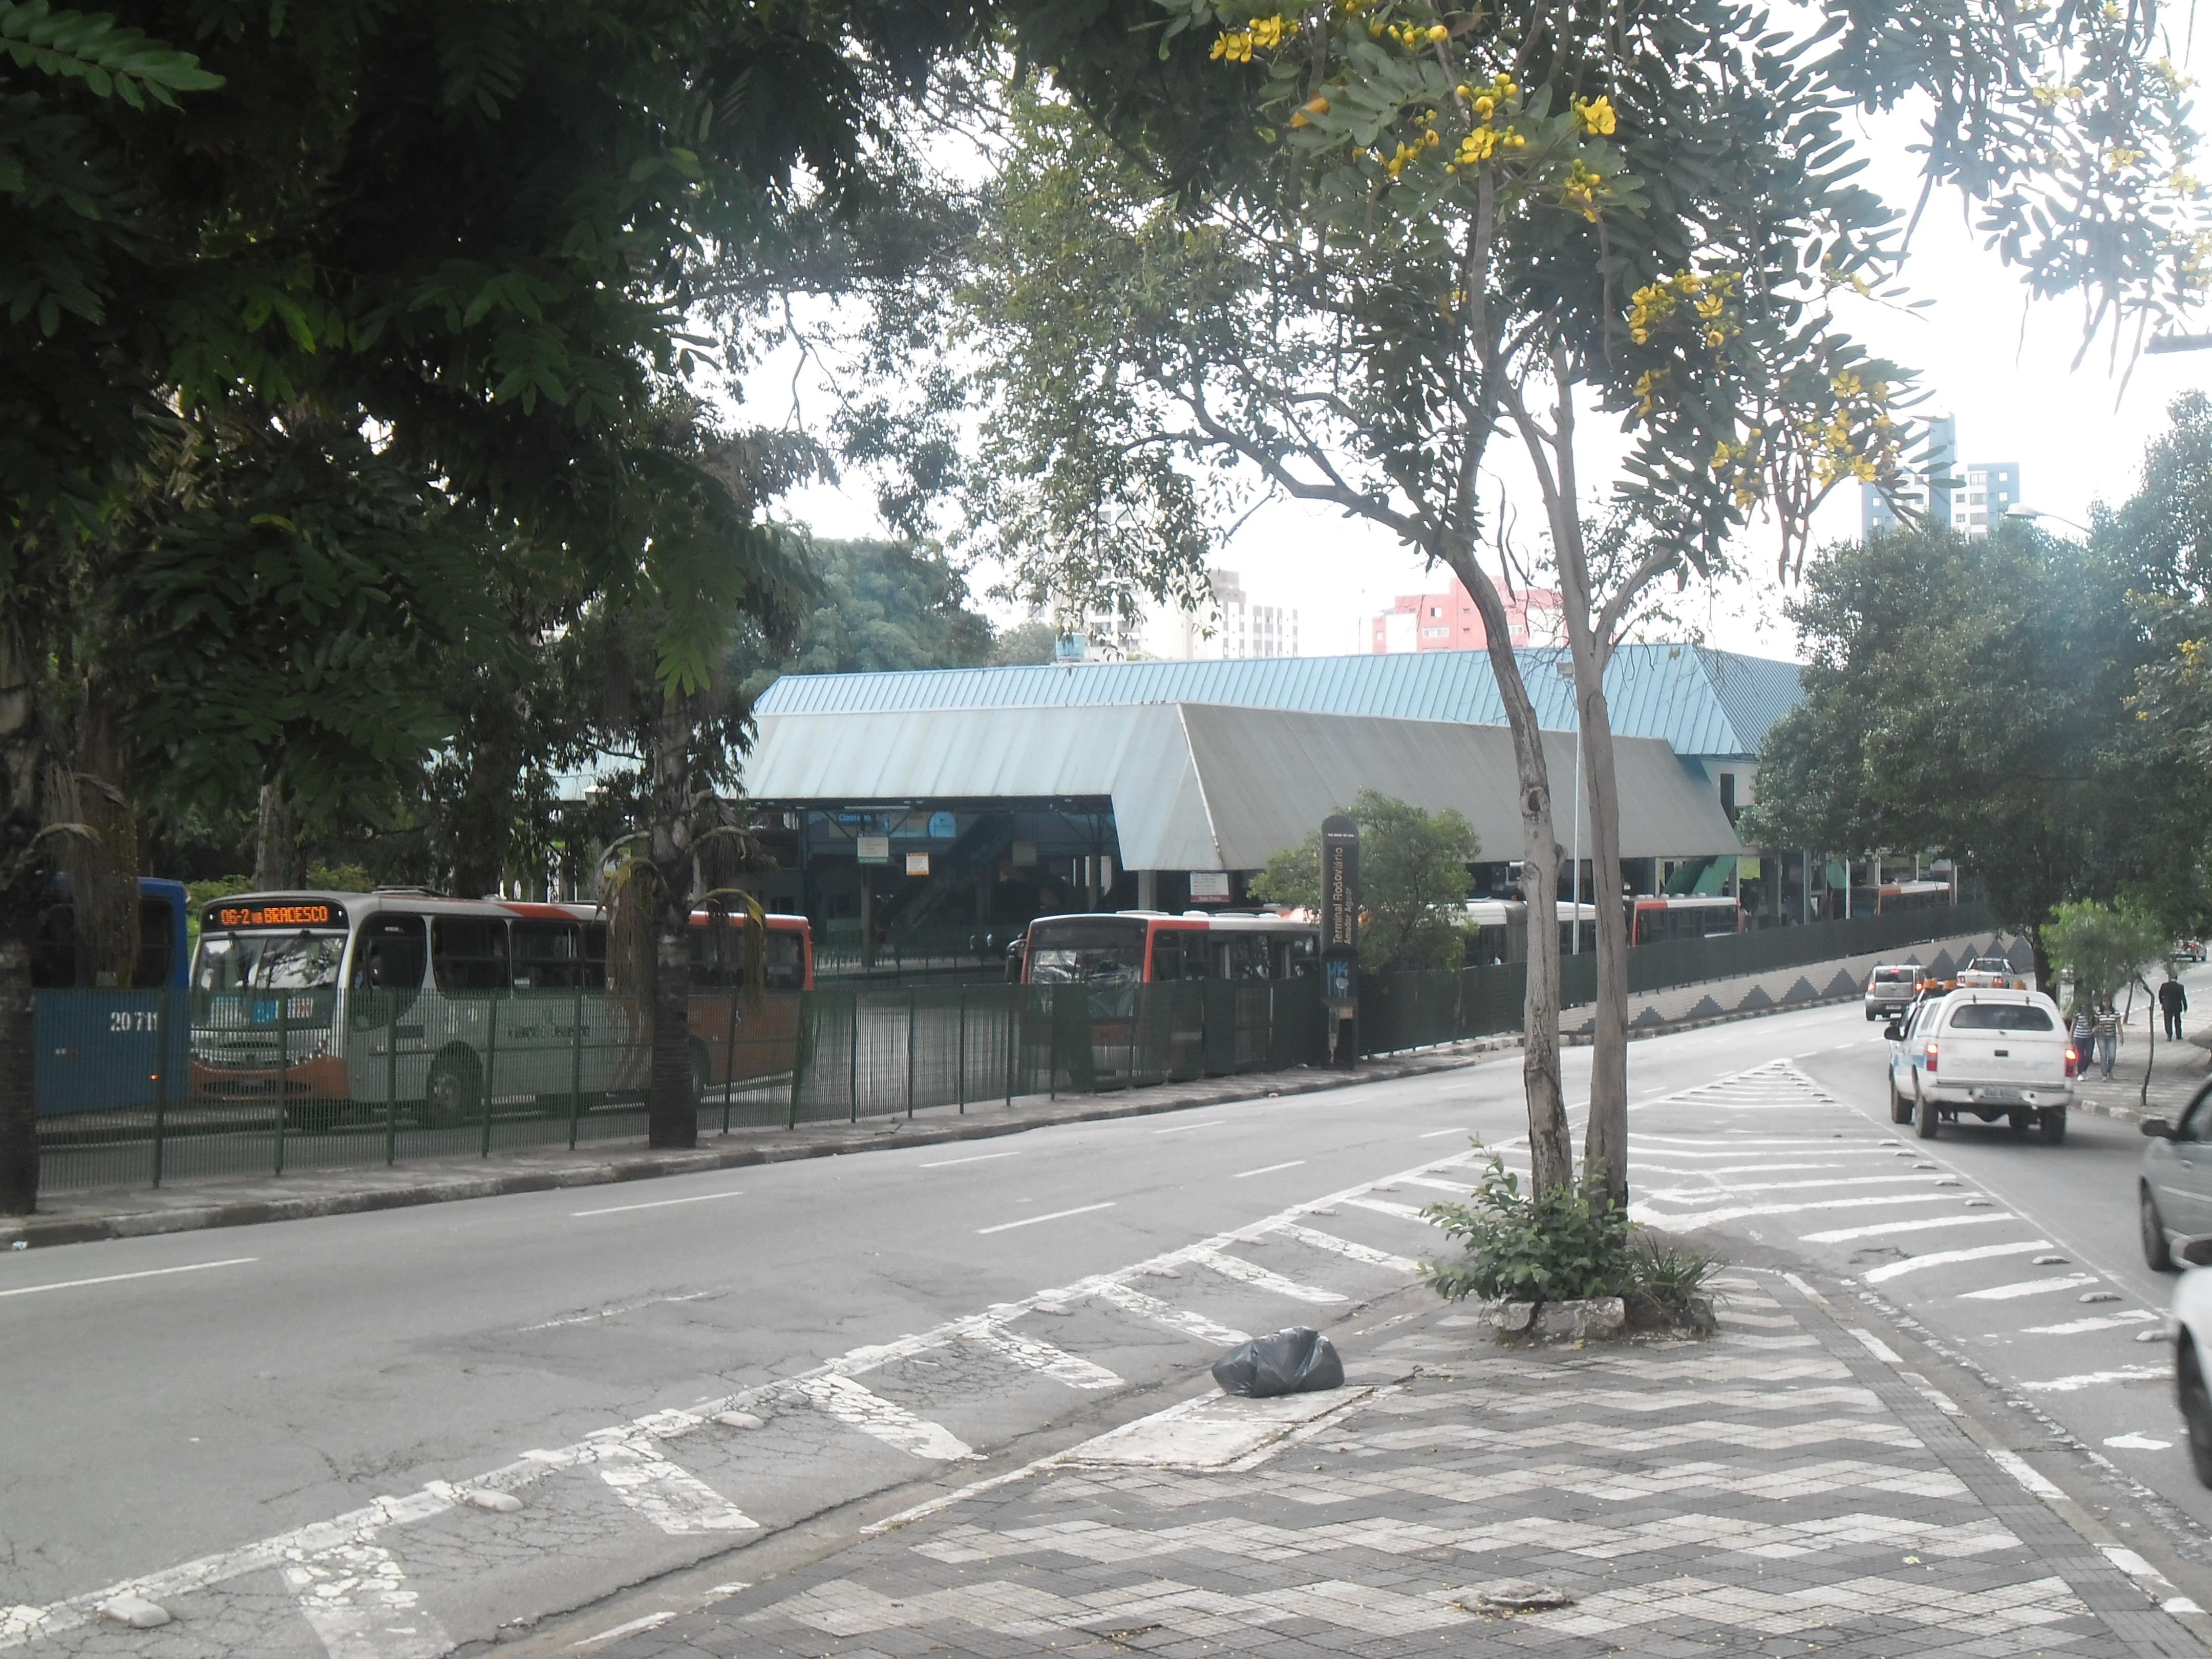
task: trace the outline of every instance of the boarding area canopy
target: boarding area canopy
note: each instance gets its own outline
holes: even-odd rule
[[[1488,859],[1517,858],[1521,836],[1512,740],[1505,726],[1181,702],[816,711],[763,704],[757,740],[745,766],[745,795],[760,806],[803,810],[908,805],[988,812],[1029,802],[1110,808],[1121,864],[1130,870],[1256,871],[1277,851],[1296,845],[1366,787],[1431,810],[1455,809],[1469,819]],[[1616,738],[1623,859],[1735,855],[1743,850],[1717,798],[1661,738]],[[1571,732],[1545,733],[1559,841],[1572,841],[1576,738]],[[1591,847],[1585,809],[1580,845]]]

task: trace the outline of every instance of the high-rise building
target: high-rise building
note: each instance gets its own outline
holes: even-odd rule
[[[1986,535],[2021,498],[2020,465],[2012,461],[1970,464],[1961,470],[1957,463],[1955,420],[1947,416],[1929,422],[1929,445],[1918,465],[1902,473],[1888,496],[1876,485],[1862,485],[1862,534],[1867,537],[1896,527],[1901,522],[1891,498],[1899,506],[1919,512],[1971,538]]]
[[[1392,611],[1368,618],[1366,649],[1373,654],[1439,650],[1473,650],[1487,648],[1487,632],[1477,606],[1464,585],[1455,577],[1443,592],[1396,596]],[[1524,589],[1504,598],[1510,643],[1519,647],[1540,642],[1532,635],[1538,629],[1548,636],[1555,632],[1561,597],[1552,590]]]
[[[1140,626],[1121,641],[1121,647],[1104,653],[1119,657],[1176,660],[1297,656],[1300,652],[1300,615],[1296,607],[1261,603],[1245,591],[1238,571],[1215,567],[1208,571],[1214,601],[1210,611],[1151,608]]]

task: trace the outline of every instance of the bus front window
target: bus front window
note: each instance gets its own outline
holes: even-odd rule
[[[322,990],[336,987],[346,937],[343,933],[315,933],[303,930],[295,933],[203,933],[194,967],[194,988],[204,994],[276,989]]]

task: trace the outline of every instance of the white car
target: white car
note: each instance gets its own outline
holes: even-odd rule
[[[2027,981],[2005,957],[1991,956],[1975,958],[1959,972],[1955,984],[1961,988],[2023,989]]]
[[[2212,1237],[2194,1237],[2177,1246],[2172,1254],[2186,1267],[2175,1290],[2168,1322],[2168,1333],[2174,1348],[2177,1402],[2185,1423],[2193,1471],[2201,1484],[2212,1487],[2212,1391],[2208,1391],[2204,1355],[2212,1341],[2212,1273],[2205,1270],[2212,1261]],[[2150,1121],[2144,1124],[2145,1133],[2152,1133]]]
[[[2039,1126],[2045,1144],[2063,1143],[2080,1060],[2054,1001],[2040,993],[2003,988],[1973,988],[1963,986],[1947,995],[1925,1000],[1884,1032],[1890,1041],[1889,1104],[1893,1123],[1916,1123],[1920,1139],[1936,1139],[1942,1119],[1970,1115],[1986,1123],[2005,1119],[2016,1134]]]

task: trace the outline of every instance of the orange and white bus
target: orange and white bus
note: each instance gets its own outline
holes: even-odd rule
[[[643,1090],[647,1064],[647,1019],[633,1000],[607,994],[605,916],[593,905],[450,898],[416,889],[320,891],[244,894],[205,904],[191,971],[193,1098],[204,1103],[274,1099],[301,1103],[402,1105],[428,1127],[448,1127],[478,1118],[491,1098],[564,1103]],[[799,992],[812,985],[811,943],[805,917],[768,917],[765,995],[758,1010],[743,1006],[743,914],[724,920],[702,910],[692,914],[694,979],[689,1036],[700,1092],[790,1069]]]

